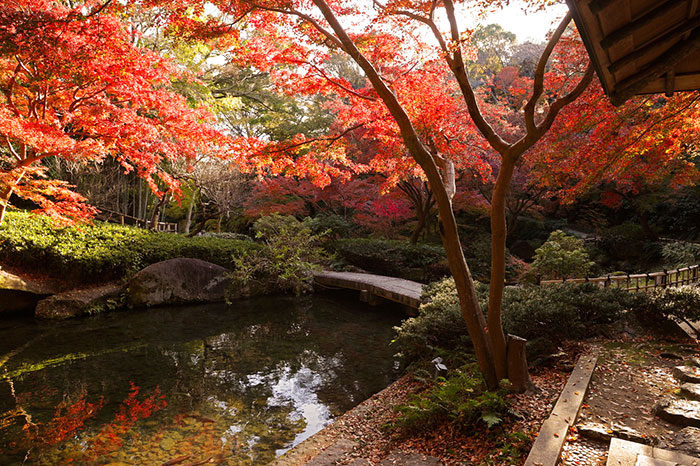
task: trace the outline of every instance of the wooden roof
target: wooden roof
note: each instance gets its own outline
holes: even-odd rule
[[[614,105],[620,105],[635,94],[663,93],[670,95],[674,92],[700,89],[700,14],[698,4],[700,0],[566,0],[604,88]]]

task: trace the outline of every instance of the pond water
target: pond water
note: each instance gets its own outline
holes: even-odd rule
[[[182,465],[212,459],[211,465],[264,465],[395,380],[399,365],[389,344],[402,315],[390,307],[370,308],[353,300],[318,295],[304,298],[271,297],[242,301],[232,304],[165,308],[117,313],[58,323],[42,323],[29,320],[0,321],[0,465],[158,465],[187,456]]]

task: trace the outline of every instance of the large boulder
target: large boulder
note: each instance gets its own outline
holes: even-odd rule
[[[0,315],[7,313],[32,312],[35,308],[39,300],[56,292],[55,288],[49,284],[31,281],[10,273],[6,271],[0,270]]]
[[[42,300],[37,304],[35,312],[35,317],[46,319],[59,320],[102,312],[106,310],[113,310],[123,305],[122,292],[124,288],[122,284],[115,282],[104,285],[87,289],[74,290],[57,294]]]
[[[145,307],[169,304],[220,302],[225,300],[226,291],[231,282],[229,269],[199,259],[177,258],[153,264],[138,272],[129,282],[127,295],[129,305],[135,307]]]

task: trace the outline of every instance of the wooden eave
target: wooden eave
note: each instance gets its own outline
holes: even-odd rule
[[[675,91],[700,90],[700,0],[567,0],[579,31],[605,91],[614,105],[620,105],[634,95],[657,93],[672,95]]]

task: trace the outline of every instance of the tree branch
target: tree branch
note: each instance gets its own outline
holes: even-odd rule
[[[466,67],[461,50],[461,42],[459,29],[457,24],[455,8],[452,0],[443,0],[450,25],[453,51],[450,67],[457,80],[458,83],[471,117],[478,129],[493,148],[500,154],[504,154],[510,149],[511,145],[498,135],[490,124],[486,121],[481,112],[474,92],[467,75],[466,71]]]
[[[554,33],[550,38],[538,62],[535,73],[533,87],[533,94],[524,107],[524,113],[526,126],[528,134],[536,132],[536,124],[534,120],[535,107],[544,90],[544,77],[546,65],[556,45],[573,17],[570,11],[562,20]]]

